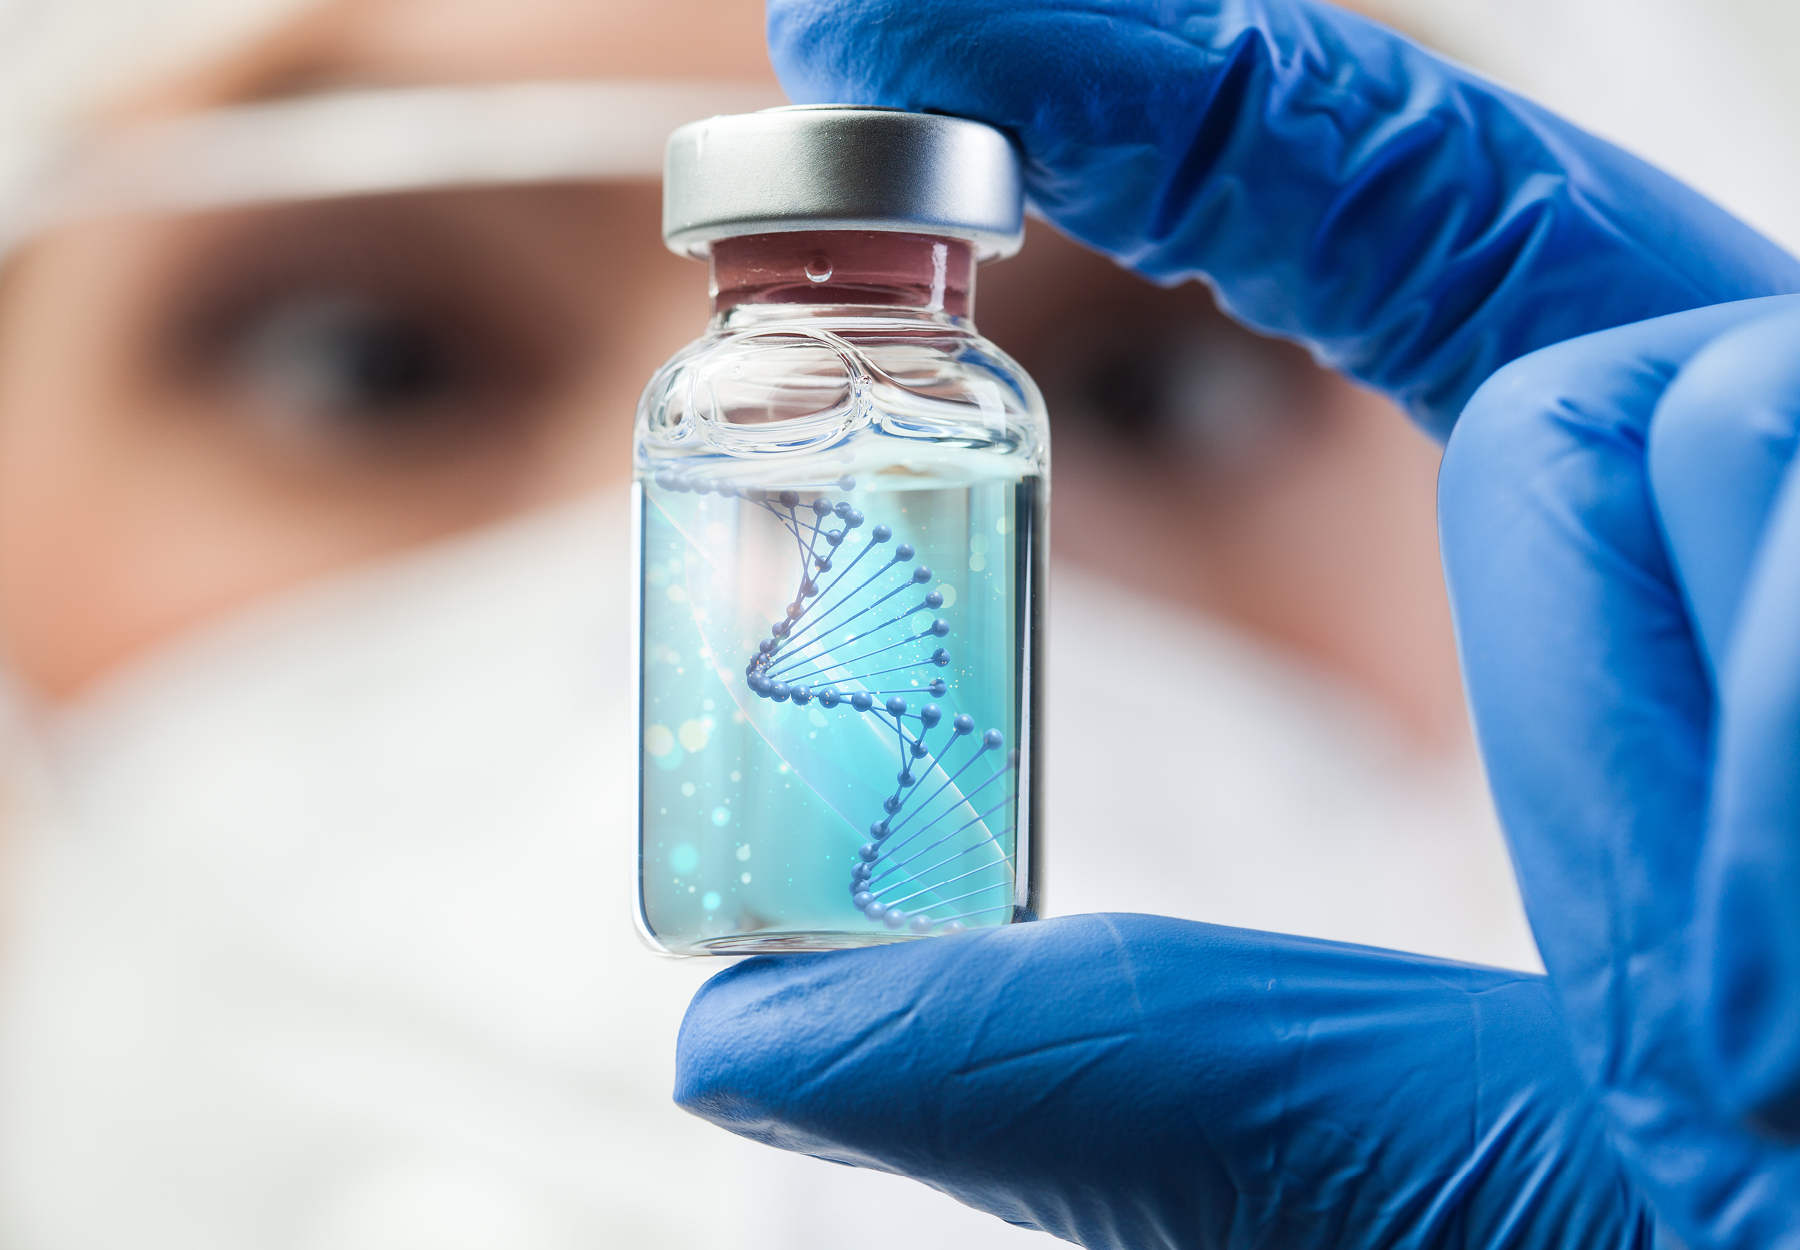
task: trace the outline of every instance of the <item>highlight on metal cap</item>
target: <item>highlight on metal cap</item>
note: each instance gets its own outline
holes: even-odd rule
[[[747,235],[828,229],[889,231],[948,236],[971,241],[980,260],[1009,256],[1018,250],[1023,238],[1023,186],[1018,154],[1002,131],[962,118],[853,105],[800,105],[711,118],[679,127],[669,138],[665,155],[663,237],[676,253],[705,258],[716,239]]]

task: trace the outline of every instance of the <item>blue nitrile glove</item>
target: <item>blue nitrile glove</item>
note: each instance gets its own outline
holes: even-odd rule
[[[1664,1220],[1693,1247],[1800,1247],[1800,1149],[1779,1140],[1800,1131],[1800,542],[1800,493],[1787,488],[1800,420],[1800,299],[1789,296],[1683,313],[1561,344],[1509,366],[1475,395],[1448,446],[1439,490],[1444,553],[1477,730],[1542,954],[1565,1007],[1580,1063],[1608,1112],[1621,1155]]]
[[[1291,940],[1178,926],[1190,943],[1116,919],[1103,934],[1072,920],[898,949],[747,964],[697,997],[683,1040],[679,1093],[698,1109],[771,1141],[922,1176],[963,1196],[1099,1244],[1584,1246],[1650,1236],[1638,1203],[1593,1143],[1580,1096],[1547,1058],[1515,1071],[1511,1057],[1560,1054],[1560,1025],[1552,1008],[1512,1013],[1507,1030],[1444,1026],[1450,1000],[1415,993],[1421,963],[1300,943],[1333,956],[1331,977],[1287,962]],[[795,98],[877,103],[971,115],[1006,127],[1024,148],[1033,202],[1063,229],[1163,281],[1205,275],[1240,319],[1312,343],[1326,360],[1404,401],[1430,429],[1447,431],[1468,395],[1501,363],[1576,334],[1715,301],[1800,290],[1800,266],[1767,242],[1650,168],[1358,19],[1320,5],[1149,0],[1050,4],[994,0],[775,0],[770,33],[777,67]],[[1554,897],[1620,958],[1623,976],[1640,948],[1601,875]],[[1627,1124],[1677,1122],[1698,1132],[1691,1152],[1671,1133],[1671,1161],[1711,1182],[1711,1130],[1659,1094],[1611,1103]],[[1343,1036],[1384,1039],[1295,1083],[1275,1060]],[[1101,1063],[1110,1009],[1150,1021],[1123,1069]],[[1629,1071],[1665,1056],[1634,1051],[1634,1017],[1619,1014],[1617,1061]],[[999,1104],[962,1096],[1009,1055],[1030,1079],[986,1082]],[[1653,1003],[1680,996],[1678,970],[1653,965]],[[1729,1229],[1727,1216],[1677,1205],[1688,1228]],[[1004,1014],[980,1010],[1016,982],[1035,989]],[[1590,635],[1543,638],[1562,657],[1588,656]],[[1315,1121],[1345,1143],[1335,1159],[1304,1130]],[[1261,1118],[1297,1090],[1307,1091],[1300,1116]],[[1520,1197],[1510,1223],[1485,1216],[1503,1191]],[[1262,1030],[1209,1029],[1213,1017],[1273,1021]],[[1558,738],[1569,758],[1605,750]],[[1018,1103],[1026,1104],[1031,1134],[1012,1132]],[[1537,1204],[1574,1215],[1533,1223]],[[1593,1024],[1579,1018],[1593,1073]],[[1521,1153],[1477,1147],[1515,1140]],[[1245,974],[1261,958],[1275,975]]]
[[[1022,145],[1031,202],[1062,230],[1159,281],[1207,277],[1230,313],[1250,326],[1310,343],[1324,362],[1398,399],[1441,438],[1475,389],[1498,366],[1533,349],[1598,329],[1722,301],[1800,290],[1800,264],[1669,176],[1366,20],[1323,4],[1290,0],[769,0],[769,36],[774,66],[796,102],[857,102],[960,114],[1001,126]]]
[[[685,1107],[743,1135],[822,1158],[914,1176],[981,1210],[1092,1247],[1452,1248],[1551,1247],[1592,1250],[1659,1245],[1649,1212],[1627,1183],[1573,1064],[1554,1000],[1542,978],[1363,948],[1139,915],[1077,916],[859,952],[750,959],[712,979],[682,1027],[676,1097]]]

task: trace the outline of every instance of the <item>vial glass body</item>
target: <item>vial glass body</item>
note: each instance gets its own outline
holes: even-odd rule
[[[656,947],[677,954],[830,949],[952,933],[1032,918],[1038,907],[1036,747],[1049,440],[1040,394],[1018,366],[977,334],[969,319],[974,264],[967,244],[922,236],[824,231],[723,240],[713,246],[715,315],[708,332],[658,371],[639,406],[635,449],[639,576],[639,927]]]

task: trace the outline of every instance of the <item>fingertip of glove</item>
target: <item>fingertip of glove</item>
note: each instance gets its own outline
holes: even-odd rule
[[[1087,919],[1069,919],[840,952],[751,957],[721,972],[702,985],[687,1009],[677,1037],[676,1102],[719,1123],[739,1113],[744,1099],[757,1100],[756,1090],[790,1088],[811,1065],[825,1062],[833,1047],[853,1043],[881,1021],[909,1021],[917,1004],[955,981],[963,999],[983,994],[1008,964],[996,951],[1088,928]]]
[[[754,1117],[741,1096],[745,1083],[742,1067],[759,1055],[755,1045],[745,1045],[749,1017],[768,980],[782,976],[784,958],[755,957],[726,968],[701,986],[685,1013],[677,1035],[674,1102],[691,1113],[728,1128]]]

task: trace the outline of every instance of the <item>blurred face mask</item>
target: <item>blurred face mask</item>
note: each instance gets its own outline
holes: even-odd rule
[[[0,1027],[0,1237],[13,1246],[142,1244],[145,1227],[188,1246],[589,1245],[635,1230],[623,1244],[694,1245],[721,1232],[677,1192],[673,1161],[714,1157],[722,1143],[665,1103],[673,1027],[697,978],[648,958],[629,929],[631,748],[625,504],[621,495],[527,518],[271,603],[165,650],[78,708],[39,725],[33,774],[19,775],[10,821],[7,973]]]
[[[879,1208],[885,1220],[868,1245],[1036,1243],[905,1180],[822,1167],[724,1134],[669,1103],[676,1025],[712,962],[656,960],[630,926],[634,839],[628,496],[621,489],[509,522],[267,602],[163,650],[71,710],[36,718],[8,755],[0,993],[0,1244],[25,1250],[130,1246],[187,1250],[584,1250],[597,1246],[794,1250],[839,1245],[843,1227]]]

